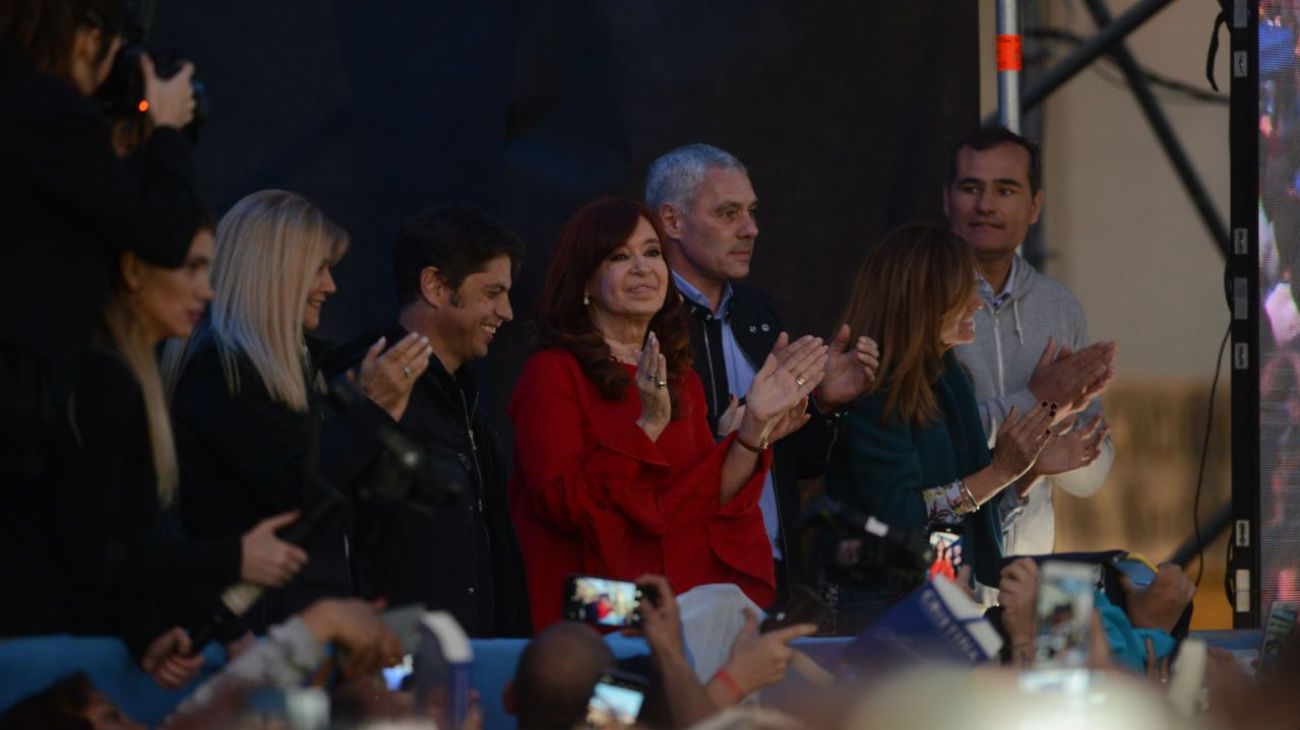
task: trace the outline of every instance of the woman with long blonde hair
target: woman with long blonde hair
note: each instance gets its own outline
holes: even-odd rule
[[[323,302],[336,291],[330,269],[348,249],[348,234],[299,194],[269,189],[249,195],[234,205],[218,224],[212,278],[214,296],[209,315],[184,351],[169,352],[166,370],[174,394],[172,410],[184,484],[179,501],[184,527],[194,537],[217,538],[240,534],[269,517],[307,510],[322,498],[322,483],[341,487],[377,456],[379,445],[369,433],[318,408],[322,386],[316,367],[324,346],[308,334],[319,326]],[[351,593],[343,515],[336,511],[312,532],[307,566],[282,589],[265,597],[244,616],[242,627],[256,632],[285,619],[319,597]],[[429,350],[418,338],[409,338],[380,354],[384,342],[376,343],[361,366],[359,383],[372,402],[364,404],[399,418],[414,379],[427,366]],[[287,525],[296,515],[287,514],[280,525]]]
[[[1000,514],[993,499],[1027,471],[1053,436],[1049,426],[1057,404],[1041,403],[1029,412],[1008,418],[998,433],[996,450],[989,451],[971,384],[951,350],[957,344],[974,340],[973,313],[983,305],[976,291],[974,258],[967,242],[949,231],[928,224],[910,224],[892,231],[870,249],[857,274],[843,318],[855,336],[866,335],[880,344],[880,366],[875,383],[849,410],[846,425],[834,449],[826,476],[827,494],[850,508],[873,516],[896,529],[957,531],[962,537],[963,558],[981,583],[996,586],[1002,550]],[[914,587],[881,576],[872,582],[841,583],[830,575],[838,633],[856,633]]]

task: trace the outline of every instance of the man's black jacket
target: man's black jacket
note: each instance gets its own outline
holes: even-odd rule
[[[413,602],[451,612],[471,636],[526,636],[531,633],[523,565],[507,502],[507,475],[495,434],[490,427],[472,374],[463,366],[452,376],[435,355],[415,385],[399,426],[423,451],[435,477],[461,484],[462,499],[451,505],[425,505],[423,510],[389,500],[358,501],[354,523],[354,566],[361,595],[387,598],[390,607]],[[357,366],[368,348],[382,335],[394,344],[409,334],[401,327],[368,334],[346,347],[326,367],[334,377],[344,368]],[[365,481],[384,478],[377,462],[362,477],[355,490],[365,490]]]
[[[779,541],[783,555],[784,576],[778,575],[778,585],[783,579],[786,589],[800,582],[804,575],[800,537],[795,531],[802,509],[798,479],[814,479],[824,471],[835,436],[837,418],[820,415],[816,408],[810,406],[811,420],[797,432],[776,443],[773,448],[773,483],[776,495],[780,525]],[[738,344],[756,371],[761,368],[784,326],[771,297],[756,288],[732,283],[732,295],[726,315]],[[730,393],[722,344],[722,320],[715,318],[710,310],[689,299],[684,299],[690,317],[692,346],[695,355],[694,368],[703,382],[708,409],[709,423],[716,433],[718,416],[727,408]],[[776,601],[781,602],[788,597],[779,593]]]

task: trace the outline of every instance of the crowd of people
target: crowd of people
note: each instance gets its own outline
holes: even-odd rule
[[[919,586],[825,570],[833,544],[803,535],[800,480],[821,478],[835,502],[901,530],[957,532],[968,569],[957,576],[974,601],[993,607],[1011,665],[1030,665],[1037,563],[1004,559],[1053,553],[1053,488],[1088,497],[1102,486],[1114,455],[1099,400],[1115,373],[1115,343],[1089,341],[1078,300],[1015,253],[1044,204],[1038,146],[1003,128],[979,129],[955,145],[943,192],[946,224],[910,223],[862,245],[862,260],[838,325],[826,338],[788,332],[776,297],[746,283],[758,233],[757,196],[743,162],[718,147],[695,143],[665,153],[647,169],[644,202],[611,198],[582,205],[558,232],[548,261],[526,260],[523,242],[505,226],[466,204],[427,209],[406,220],[392,250],[396,312],[377,330],[338,346],[314,338],[336,286],[331,270],[349,250],[349,234],[306,198],[284,190],[253,191],[215,220],[198,200],[183,129],[194,114],[189,64],[166,80],[142,59],[149,135],[123,143],[90,97],[107,76],[120,42],[121,0],[17,0],[0,8],[0,218],[13,252],[0,291],[0,582],[22,588],[21,600],[0,601],[0,637],[64,633],[120,636],[145,672],[168,689],[190,685],[201,664],[192,630],[204,625],[236,660],[192,701],[189,717],[216,724],[231,680],[290,684],[317,672],[330,642],[348,649],[342,668],[363,678],[402,656],[374,601],[448,611],[471,637],[532,637],[506,698],[523,728],[574,727],[611,655],[597,632],[563,619],[565,577],[580,574],[630,581],[651,589],[639,610],[653,684],[643,722],[652,727],[688,727],[779,681],[799,655],[789,642],[811,633],[857,635]],[[781,608],[811,589],[824,605],[813,624],[759,634],[751,612],[719,671],[701,682],[684,643],[676,596],[713,584],[733,585],[754,607]],[[1193,589],[1171,565],[1148,588],[1124,583],[1124,603],[1097,631],[1100,656],[1139,670],[1167,661]],[[513,460],[489,424],[471,368],[514,317],[511,288],[523,265],[546,269],[535,317],[537,341],[509,402]],[[51,726],[51,717],[79,718],[101,728],[104,704],[83,676],[70,678],[5,715],[13,727]]]

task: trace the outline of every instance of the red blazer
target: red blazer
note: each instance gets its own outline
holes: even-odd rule
[[[524,557],[535,632],[561,619],[564,577],[577,573],[631,580],[648,573],[665,575],[678,593],[706,583],[735,583],[757,604],[766,606],[774,599],[773,557],[758,504],[771,454],[765,452],[753,476],[726,505],[719,505],[721,467],[734,435],[717,444],[708,426],[702,383],[692,370],[682,378],[678,405],[683,415],[671,422],[653,443],[636,424],[642,409],[634,381],[619,401],[604,400],[567,350],[555,348],[536,353],[526,364],[508,411],[515,428],[515,469],[509,486],[512,514]]]

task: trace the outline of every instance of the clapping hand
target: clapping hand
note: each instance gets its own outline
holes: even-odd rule
[[[1075,352],[1065,345],[1058,348],[1054,338],[1049,339],[1031,377],[1028,387],[1037,399],[1060,404],[1056,419],[1061,420],[1084,409],[1107,388],[1115,375],[1114,364],[1118,346],[1113,342],[1105,341],[1095,343]]]
[[[718,423],[717,432],[718,438],[724,438],[729,435],[738,428],[743,419],[745,410],[745,406],[740,404],[738,398],[732,393],[727,409],[719,416]]]
[[[1013,407],[999,428],[992,456],[992,464],[1006,484],[1013,482],[1031,468],[1055,435],[1051,425],[1058,411],[1056,404],[1042,402],[1019,418]]]
[[[433,351],[426,337],[412,332],[385,352],[386,338],[382,337],[371,346],[360,364],[355,370],[347,373],[347,380],[354,384],[373,402],[385,410],[396,421],[401,421],[415,383],[428,367]]]
[[[879,366],[879,350],[876,342],[865,335],[858,338],[852,349],[849,348],[850,328],[844,323],[830,344],[824,379],[814,393],[818,403],[828,409],[833,409],[847,404],[863,394],[875,381],[875,376]]]
[[[824,380],[828,349],[819,338],[805,337],[793,344],[772,352],[756,374],[746,397],[746,405],[739,429],[740,437],[753,444],[771,443],[798,429],[809,419],[806,411],[807,397]],[[783,332],[778,339],[778,347],[787,337]]]
[[[642,405],[642,413],[636,424],[655,442],[670,420],[671,414],[671,400],[668,385],[668,374],[665,356],[660,351],[660,346],[656,335],[652,330],[647,337],[638,359],[635,378]]]
[[[1100,455],[1103,443],[1110,430],[1100,414],[1081,426],[1077,426],[1073,415],[1054,429],[1055,435],[1042,451],[1034,465],[1034,472],[1039,475],[1050,476],[1066,473],[1092,464]]]

